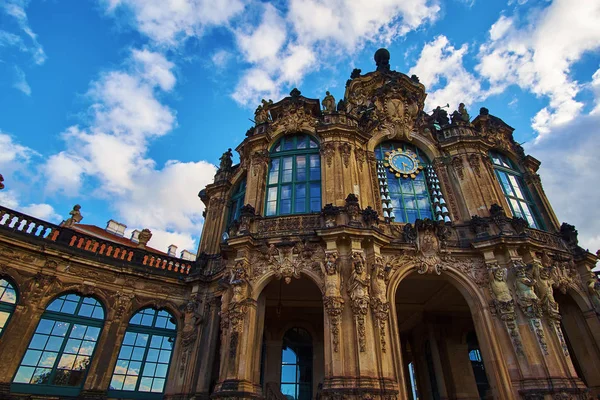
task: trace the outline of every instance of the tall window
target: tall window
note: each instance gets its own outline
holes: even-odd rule
[[[242,206],[244,205],[244,200],[246,188],[246,178],[243,178],[233,189],[229,207],[228,215],[227,226],[231,225],[231,223],[239,218]]]
[[[270,155],[270,162],[267,185],[266,216],[284,215],[317,212],[321,210],[321,179],[319,145],[312,137],[302,134],[283,137],[273,146]]]
[[[495,172],[500,183],[504,194],[509,205],[513,216],[525,219],[531,227],[538,229],[543,229],[535,212],[535,207],[523,183],[521,174],[517,169],[509,158],[501,154],[494,152],[489,152],[491,157]]]
[[[104,316],[104,310],[98,301],[91,297],[82,297],[76,294],[65,294],[54,300],[46,309],[39,323],[13,380],[12,391],[19,392],[73,396],[78,394],[83,383],[103,324]]]
[[[384,206],[384,218],[397,222],[413,223],[418,219],[433,219],[434,212],[426,178],[426,169],[429,165],[429,159],[416,147],[405,143],[395,142],[384,142],[376,147],[375,153],[379,166],[379,177]],[[415,155],[419,163],[424,168],[411,176],[405,177],[392,171],[387,167],[382,166],[388,159],[389,154],[394,150],[402,152],[409,152]]]
[[[14,311],[17,299],[16,291],[13,285],[4,279],[0,279],[0,337],[4,329],[7,324],[10,317]]]
[[[281,391],[288,399],[303,400],[310,400],[312,397],[312,360],[313,356],[312,339],[310,335],[306,330],[299,328],[292,328],[286,332],[283,339],[281,381]]]
[[[135,314],[131,319],[127,328],[112,377],[109,390],[109,397],[134,397],[144,399],[162,399],[176,335],[176,327],[172,315],[166,311],[147,308]]]

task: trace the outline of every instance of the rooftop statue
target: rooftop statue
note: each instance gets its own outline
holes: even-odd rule
[[[231,170],[233,164],[232,159],[233,153],[232,155],[232,150],[230,147],[220,158],[220,162],[219,171],[227,171]]]
[[[62,226],[66,227],[70,227],[77,223],[79,223],[83,218],[82,213],[81,215],[80,210],[81,206],[77,203],[69,213],[72,216],[62,223]]]
[[[336,106],[334,97],[331,95],[329,91],[326,91],[326,95],[322,101],[323,111],[327,113],[331,113],[335,111],[335,106]]]
[[[262,104],[258,106],[255,112],[255,123],[258,125],[269,121],[269,108],[273,103],[273,102],[270,98],[269,102],[262,98],[261,102]]]

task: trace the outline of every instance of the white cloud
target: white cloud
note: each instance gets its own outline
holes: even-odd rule
[[[21,37],[9,32],[0,31],[0,44],[18,46],[20,50],[30,52],[35,63],[39,65],[43,64],[47,57],[41,45],[37,40],[37,36],[30,27],[27,15],[25,9],[29,3],[29,0],[5,0],[1,6],[0,6],[3,12],[13,18],[27,38],[27,39],[30,44],[26,44],[25,40]]]
[[[595,95],[595,107],[592,111],[591,114],[600,114],[600,67],[592,76],[592,80],[590,84],[590,86],[593,91]]]
[[[440,8],[437,2],[425,0],[384,0],[375,2],[368,0],[291,0],[288,18],[298,36],[300,43],[309,45],[319,42],[330,42],[334,45],[341,45],[347,50],[353,51],[367,41],[389,41],[436,19]]]
[[[52,206],[48,204],[43,203],[41,204],[31,204],[28,206],[22,208],[21,211],[24,213],[40,219],[57,223],[62,221],[61,215],[57,214]]]
[[[25,74],[23,70],[16,66],[15,67],[15,80],[13,83],[13,87],[18,90],[24,93],[25,95],[30,96],[31,94],[31,89],[26,79],[26,78]]]
[[[595,253],[600,247],[600,207],[598,207],[598,198],[600,198],[600,175],[597,170],[597,156],[600,152],[600,115],[584,115],[567,123],[552,128],[548,135],[526,147],[527,152],[542,161],[540,173],[545,191],[560,221],[574,224],[579,232],[580,245]]]
[[[158,248],[157,242],[180,238],[183,242],[174,243],[194,251],[194,238],[201,232],[203,204],[197,197],[198,190],[211,182],[216,168],[207,162],[185,163],[171,160],[159,169],[147,153],[152,139],[168,134],[176,125],[175,112],[160,102],[160,97],[174,88],[177,80],[173,72],[175,66],[160,53],[144,50],[133,50],[124,68],[105,73],[96,81],[91,83],[88,97],[92,103],[88,110],[89,119],[86,124],[69,127],[62,135],[66,145],[65,150],[48,158],[44,169],[47,180],[46,190],[51,193],[58,192],[68,195],[82,195],[83,186],[97,198],[104,198],[117,213],[118,219],[130,227],[149,228],[156,234],[151,244]],[[167,247],[161,244],[161,251]]]
[[[330,60],[334,57],[344,58],[362,48],[368,42],[388,43],[428,22],[435,20],[439,11],[439,7],[436,2],[425,0],[387,0],[376,2],[364,0],[291,0],[286,14],[269,4],[258,6],[264,8],[262,22],[252,30],[236,32],[237,43],[245,59],[250,65],[240,79],[232,96],[239,103],[245,105],[254,105],[263,97],[277,99],[280,95],[281,87],[300,84],[307,74],[316,70],[321,66],[316,62],[322,55]]]
[[[482,89],[479,80],[472,74],[466,70],[463,64],[463,60],[468,51],[468,45],[464,44],[458,49],[451,45],[446,36],[440,35],[431,42],[425,44],[415,65],[409,70],[408,75],[416,74],[429,91],[426,101],[426,110],[431,110],[438,106],[442,106],[449,103],[451,110],[457,109],[459,103],[463,101],[467,106],[486,97],[487,93]]]
[[[548,97],[549,103],[532,119],[532,127],[542,136],[550,133],[553,128],[570,121],[582,112],[583,104],[575,99],[582,87],[568,75],[572,66],[583,54],[600,48],[600,30],[597,25],[600,15],[600,3],[595,0],[583,0],[575,2],[567,0],[556,0],[545,9],[540,11],[523,26],[519,28],[517,16],[511,17],[501,16],[490,31],[490,40],[480,47],[480,62],[476,69],[481,75],[489,80],[495,91],[501,91],[508,86],[514,84],[539,96]]]
[[[215,67],[219,68],[217,69],[222,69],[226,67],[233,55],[229,52],[221,49],[217,51],[211,56],[211,60]]]
[[[177,46],[189,37],[200,36],[206,28],[215,25],[222,25],[243,11],[246,2],[239,0],[221,0],[217,1],[207,0],[102,0],[109,12],[114,12],[120,7],[125,7],[132,11],[137,29],[159,45]]]
[[[35,151],[27,147],[14,142],[12,138],[9,134],[0,131],[0,150],[0,165],[3,169],[18,163],[27,163],[32,156],[37,155]]]

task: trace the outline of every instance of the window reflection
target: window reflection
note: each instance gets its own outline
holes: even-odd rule
[[[292,328],[285,333],[283,340],[282,359],[280,387],[282,394],[289,399],[302,400],[310,400],[312,397],[312,340],[309,333],[305,330],[300,328]]]
[[[172,315],[166,311],[147,308],[135,314],[131,319],[123,340],[111,381],[109,391],[123,391],[153,393],[163,394],[176,334],[176,328]]]
[[[320,156],[318,152],[318,144],[312,137],[302,134],[287,136],[280,139],[271,150],[267,189],[265,213],[267,216],[297,214],[309,212],[317,212],[321,210],[321,185]]]
[[[90,297],[81,297],[76,294],[68,294],[55,299],[47,308],[39,323],[13,380],[14,384],[45,385],[69,387],[81,387],[99,336],[104,317],[104,310],[98,301]],[[21,389],[28,391],[23,387],[17,387]]]

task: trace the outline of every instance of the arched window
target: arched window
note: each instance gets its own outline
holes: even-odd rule
[[[240,215],[241,209],[244,204],[244,200],[246,188],[246,179],[245,177],[233,188],[232,194],[229,205],[228,217],[227,222],[227,226],[230,226],[232,222],[238,219]]]
[[[321,178],[319,146],[315,139],[307,135],[299,134],[298,135],[282,137],[273,147],[270,153],[270,163],[268,175],[266,202],[266,216],[297,214],[321,211]]]
[[[283,339],[282,356],[281,383],[281,391],[288,399],[303,400],[310,400],[312,397],[312,364],[313,354],[312,339],[309,333],[305,330],[301,328],[292,328],[286,332]]]
[[[151,308],[147,308],[138,312],[130,319],[118,357],[109,388],[109,397],[137,397],[145,399],[162,399],[176,335],[176,327],[172,315],[164,310],[158,310]]]
[[[523,182],[521,173],[517,169],[511,160],[507,157],[499,153],[494,152],[490,152],[490,156],[492,160],[493,166],[499,182],[511,210],[513,216],[525,219],[531,227],[538,229],[543,229],[535,211],[535,207]]]
[[[0,279],[0,336],[1,336],[5,326],[6,326],[11,316],[14,311],[17,300],[17,296],[16,291],[13,285],[4,279]]]
[[[450,222],[448,210],[439,185],[439,181],[427,157],[416,147],[407,143],[395,142],[383,142],[376,147],[375,154],[378,164],[378,177],[383,209],[384,219],[388,221],[413,223],[418,219],[429,219]]]
[[[75,396],[79,393],[96,346],[102,327],[105,313],[100,303],[92,297],[82,297],[76,294],[65,294],[52,301],[43,314],[14,378],[11,390],[15,392]]]

